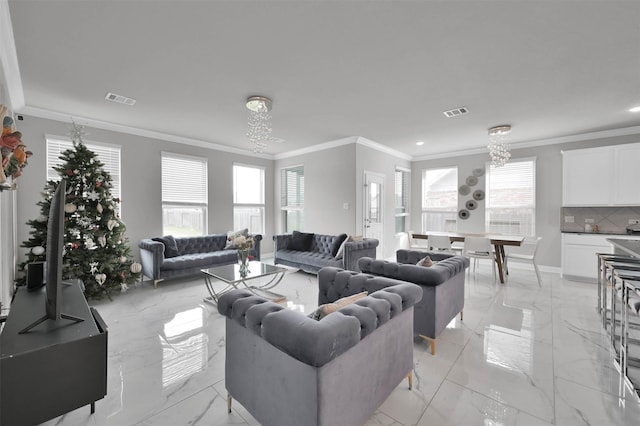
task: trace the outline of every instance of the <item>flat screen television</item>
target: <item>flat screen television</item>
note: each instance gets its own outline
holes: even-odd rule
[[[40,318],[19,332],[19,334],[25,333],[46,320],[58,321],[64,319],[79,322],[84,320],[61,312],[62,292],[63,282],[62,277],[64,246],[64,231],[66,187],[66,180],[62,179],[58,185],[52,198],[50,206],[47,230],[46,257],[45,266],[45,289],[46,293],[45,302],[45,315]]]

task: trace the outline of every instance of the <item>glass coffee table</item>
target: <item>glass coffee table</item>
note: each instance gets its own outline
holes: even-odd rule
[[[275,302],[283,301],[287,298],[282,295],[268,291],[278,285],[288,269],[256,261],[249,261],[246,273],[241,273],[239,264],[237,263],[213,267],[201,270],[204,276],[205,283],[210,295],[203,300],[208,303],[217,304],[219,297],[230,290],[240,288],[244,288],[259,296],[263,297]],[[216,290],[214,286],[215,279],[224,282],[223,288]],[[256,285],[251,285],[250,281],[258,278],[266,278],[258,281],[267,281]]]

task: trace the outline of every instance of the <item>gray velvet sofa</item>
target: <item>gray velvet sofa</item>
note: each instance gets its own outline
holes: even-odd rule
[[[159,281],[164,280],[199,275],[201,269],[237,262],[237,249],[225,249],[227,242],[227,234],[213,234],[205,236],[189,237],[175,237],[176,247],[170,255],[164,243],[150,239],[142,239],[139,243],[142,273],[153,280],[155,287]],[[255,260],[260,260],[260,243],[263,235],[249,235],[254,238],[254,243],[252,254]]]
[[[419,286],[379,277],[364,276],[365,280],[385,281],[386,287],[317,321],[301,313],[263,299],[244,289],[233,290],[220,297],[218,311],[226,317],[226,339],[225,384],[228,391],[228,407],[231,412],[232,397],[263,425],[292,426],[321,425],[363,425],[405,377],[410,379],[413,366],[413,305],[420,300],[422,291]],[[346,278],[362,279],[353,271],[342,271]],[[321,270],[317,280],[323,280]]]
[[[460,312],[461,319],[464,306],[465,287],[465,271],[469,264],[469,259],[461,256],[440,253],[401,249],[396,252],[397,262],[364,258],[359,259],[359,267],[363,273],[409,282],[419,285],[423,290],[422,300],[415,306],[414,315],[414,326],[415,334],[431,342],[431,351],[435,356],[436,348],[436,338],[452,319]],[[319,303],[323,303],[327,299],[333,298],[336,292],[342,294],[348,293],[353,294],[369,288],[364,285],[354,287],[352,283],[341,282],[337,277],[334,281],[324,280],[320,292]],[[428,255],[435,263],[432,267],[417,266],[416,262]],[[342,288],[347,284],[351,285],[347,292]]]
[[[376,239],[365,239],[361,241],[348,242],[344,243],[343,252],[339,253],[340,245],[348,238],[346,234],[335,235],[317,234],[301,234],[305,235],[312,235],[311,239],[306,247],[301,247],[296,244],[296,231],[292,234],[281,234],[273,237],[275,243],[274,264],[281,264],[297,268],[309,273],[317,273],[322,267],[335,267],[359,272],[358,261],[361,257],[376,257],[376,248],[380,242]]]

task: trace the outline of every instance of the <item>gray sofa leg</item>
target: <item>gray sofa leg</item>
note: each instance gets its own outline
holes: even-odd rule
[[[422,338],[425,340],[429,341],[431,344],[431,354],[434,355],[435,355],[436,349],[436,339],[425,336],[421,334],[418,336]]]
[[[230,393],[228,393],[227,399],[227,403],[228,413],[231,413],[232,409],[231,411],[232,401],[232,397]]]

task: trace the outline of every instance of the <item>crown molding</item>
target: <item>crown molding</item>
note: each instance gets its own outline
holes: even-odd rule
[[[320,151],[334,148],[355,143],[357,142],[357,137],[353,136],[315,145],[308,147],[279,154],[274,155],[273,159],[277,160],[284,159],[297,156]]]
[[[71,123],[72,121],[78,124],[99,129],[112,131],[144,137],[193,146],[247,156],[273,160],[273,156],[268,154],[257,154],[250,151],[209,142],[170,134],[143,129],[77,116],[72,117],[66,114],[40,108],[30,107],[24,107],[18,111],[26,115],[63,122]]]
[[[359,136],[356,141],[356,143],[370,148],[393,156],[399,158],[409,161],[412,161],[412,156],[409,155],[388,147],[379,143],[370,140]]]
[[[0,66],[2,66],[7,87],[8,96],[11,108],[15,110],[22,108],[25,104],[25,100],[19,68],[15,43],[10,15],[8,0],[0,0]]]
[[[580,142],[590,140],[624,136],[640,134],[640,126],[632,126],[628,127],[599,131],[584,133],[555,138],[552,138],[514,143],[509,144],[511,151],[526,148]],[[413,157],[411,161],[421,161],[437,159],[458,157],[462,156],[488,153],[487,148],[473,148],[465,150]]]

